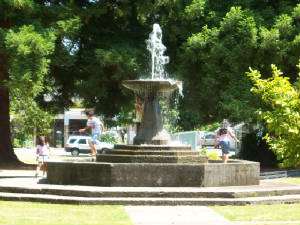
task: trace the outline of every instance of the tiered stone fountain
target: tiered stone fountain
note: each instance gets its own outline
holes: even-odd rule
[[[154,24],[152,33],[147,41],[147,48],[151,52],[152,60],[152,79],[148,80],[129,80],[123,81],[123,85],[144,98],[144,110],[140,130],[134,140],[134,145],[115,145],[115,148],[110,152],[97,155],[96,162],[92,162],[92,159],[50,162],[48,165],[48,182],[58,184],[96,185],[97,186],[168,187],[186,187],[219,186],[254,185],[259,184],[259,163],[237,160],[231,160],[228,164],[224,164],[217,160],[209,162],[206,156],[200,155],[199,151],[191,150],[191,146],[173,146],[169,143],[170,137],[167,131],[163,129],[163,125],[159,102],[160,96],[169,94],[181,86],[181,81],[167,80],[164,76],[164,64],[168,63],[169,58],[163,55],[166,48],[162,43],[162,33],[158,24]]]

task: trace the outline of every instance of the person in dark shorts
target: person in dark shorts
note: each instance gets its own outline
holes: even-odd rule
[[[223,163],[227,163],[229,157],[230,147],[230,137],[238,143],[239,143],[239,141],[234,135],[232,132],[231,128],[229,127],[229,123],[228,121],[224,119],[219,129],[217,130],[214,142],[215,147],[217,147],[217,141],[219,137],[219,146],[221,147],[222,151],[222,161]]]

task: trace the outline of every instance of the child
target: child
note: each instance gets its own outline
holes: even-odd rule
[[[47,163],[49,159],[50,153],[50,149],[49,145],[46,141],[46,137],[44,136],[39,136],[39,138],[37,146],[37,153],[36,151],[37,157],[38,165],[37,165],[35,177],[38,177],[41,166],[43,166],[43,176],[46,176]]]

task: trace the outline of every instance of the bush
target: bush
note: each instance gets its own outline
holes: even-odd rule
[[[22,147],[21,142],[22,141],[16,138],[14,138],[13,145],[14,148],[21,148]]]
[[[117,144],[117,140],[110,134],[105,134],[104,136],[100,136],[99,140],[102,142],[105,142],[113,144]]]
[[[276,68],[276,66],[272,65],[273,74],[271,78],[266,79],[262,79],[259,71],[253,70],[248,74],[255,86],[250,90],[260,96],[266,106],[264,109],[259,109],[257,112],[259,119],[264,122],[267,129],[266,134],[264,138],[274,152],[277,156],[278,160],[282,161],[282,167],[300,167],[300,144],[299,140],[300,128],[300,116],[299,112],[300,102],[299,98],[300,94],[299,90],[289,82],[289,78],[282,76],[281,71]]]
[[[212,152],[207,155],[208,159],[216,160],[220,160],[221,158],[216,154],[218,153]]]

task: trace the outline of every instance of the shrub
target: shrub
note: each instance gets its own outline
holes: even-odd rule
[[[283,77],[281,71],[276,68],[276,66],[272,65],[273,75],[271,78],[266,79],[262,79],[259,71],[252,69],[248,75],[254,83],[254,87],[250,90],[259,95],[266,105],[266,109],[259,109],[257,112],[259,119],[265,123],[267,130],[267,132],[264,138],[270,146],[277,156],[278,159],[282,161],[282,167],[300,167],[300,144],[299,140],[300,128],[300,116],[299,112],[300,104],[300,95],[299,90],[292,86],[288,77]]]
[[[110,134],[105,134],[104,136],[100,136],[99,140],[102,142],[105,142],[113,144],[117,144],[117,140]]]
[[[220,160],[221,158],[216,154],[218,153],[212,152],[207,155],[208,159],[216,160]]]

